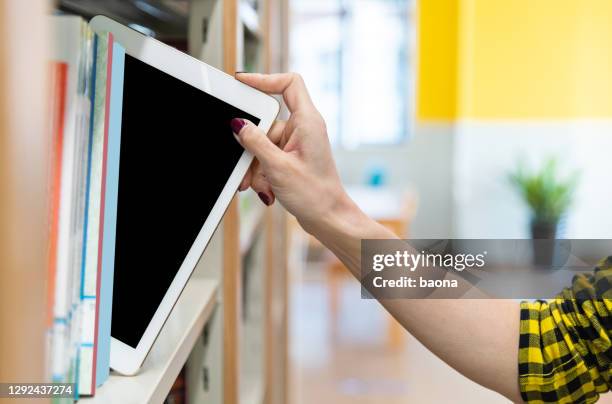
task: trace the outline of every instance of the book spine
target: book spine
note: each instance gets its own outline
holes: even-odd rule
[[[100,198],[99,222],[98,235],[98,253],[96,263],[96,299],[95,314],[94,343],[92,366],[91,385],[93,394],[97,385],[96,378],[98,359],[98,334],[100,330],[99,324],[100,320],[100,304],[101,300],[100,295],[102,268],[103,243],[105,212],[106,179],[108,152],[109,122],[110,111],[111,93],[113,54],[113,38],[112,34],[108,34],[106,57],[106,76],[105,89],[103,122],[102,145],[101,177]]]
[[[75,385],[75,398],[79,397],[79,386],[80,346],[82,326],[82,303],[80,294],[81,288],[84,245],[86,236],[87,216],[86,211],[87,207],[88,177],[91,147],[90,143],[91,125],[92,82],[94,35],[86,21],[81,20],[80,27],[80,54],[78,84],[78,108],[79,106],[74,160],[76,165],[73,180],[72,196],[73,200],[72,236],[71,240],[72,260],[70,268],[71,278],[70,292],[71,296],[70,317],[71,362],[70,373],[70,379]]]
[[[65,115],[67,74],[68,74],[68,67],[66,63],[56,62],[52,64],[53,85],[52,94],[52,109],[51,113],[52,131],[51,135],[52,139],[51,161],[50,200],[49,208],[50,212],[49,230],[48,271],[47,297],[48,311],[47,320],[49,328],[53,325],[53,316],[54,296],[56,284],[57,257],[59,216],[60,193],[62,169],[61,158],[63,146]]]
[[[83,57],[80,46],[82,38],[81,19],[76,17],[56,16],[52,19],[57,43],[62,45],[54,49],[53,59],[67,64],[66,83],[61,150],[57,157],[61,168],[58,172],[60,185],[58,190],[59,204],[57,211],[57,237],[54,297],[53,307],[52,354],[52,380],[56,382],[72,382],[74,356],[71,334],[72,279],[73,211],[74,206],[73,189],[73,181],[76,175],[75,158],[79,117],[78,98],[79,82],[79,67]]]
[[[103,237],[101,286],[100,291],[100,303],[98,341],[98,359],[96,371],[96,382],[98,386],[108,379],[110,366],[111,329],[115,244],[117,212],[121,129],[125,51],[119,44],[113,43],[111,95],[108,142],[105,193],[104,233]]]
[[[79,297],[80,319],[81,323],[78,344],[78,357],[76,377],[78,381],[76,385],[76,397],[93,394],[89,380],[91,376],[91,353],[93,349],[93,339],[90,335],[93,324],[93,311],[91,307],[93,297],[87,291],[90,280],[90,271],[88,267],[88,256],[97,253],[89,248],[91,231],[95,226],[95,222],[90,220],[90,215],[98,208],[92,199],[95,194],[95,179],[92,175],[94,170],[96,146],[94,137],[95,125],[96,76],[98,63],[97,52],[99,44],[98,36],[94,36],[92,43],[92,60],[89,78],[89,92],[90,98],[88,147],[87,152],[87,163],[85,187],[85,198],[83,231],[82,254],[80,274]]]

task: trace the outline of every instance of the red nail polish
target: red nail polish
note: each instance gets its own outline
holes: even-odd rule
[[[271,202],[270,197],[266,194],[262,192],[261,191],[258,195],[262,202],[267,206],[269,206]]]
[[[242,119],[239,118],[235,118],[231,120],[230,124],[232,129],[235,134],[239,134],[242,129],[246,124],[246,122]]]

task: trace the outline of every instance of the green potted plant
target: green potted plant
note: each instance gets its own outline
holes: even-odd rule
[[[569,209],[572,203],[579,176],[578,172],[573,172],[565,177],[561,175],[558,168],[558,162],[556,158],[548,158],[539,170],[534,171],[527,167],[524,160],[520,161],[515,172],[510,175],[510,180],[529,207],[531,214],[530,226],[532,239],[555,239],[558,235],[559,222]]]

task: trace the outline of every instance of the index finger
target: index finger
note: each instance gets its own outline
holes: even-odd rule
[[[300,109],[311,108],[315,108],[302,78],[299,74],[293,73],[262,74],[256,73],[237,73],[235,77],[240,81],[261,91],[271,94],[282,94],[285,102],[290,111],[294,112]]]

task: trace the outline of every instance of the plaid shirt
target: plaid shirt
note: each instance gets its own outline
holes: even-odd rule
[[[558,297],[551,301],[521,302],[521,310],[519,356],[519,380],[522,399],[530,403],[595,403],[601,394],[610,390],[612,370],[612,256],[601,261],[591,276],[580,275],[575,277],[571,288],[565,289]]]

